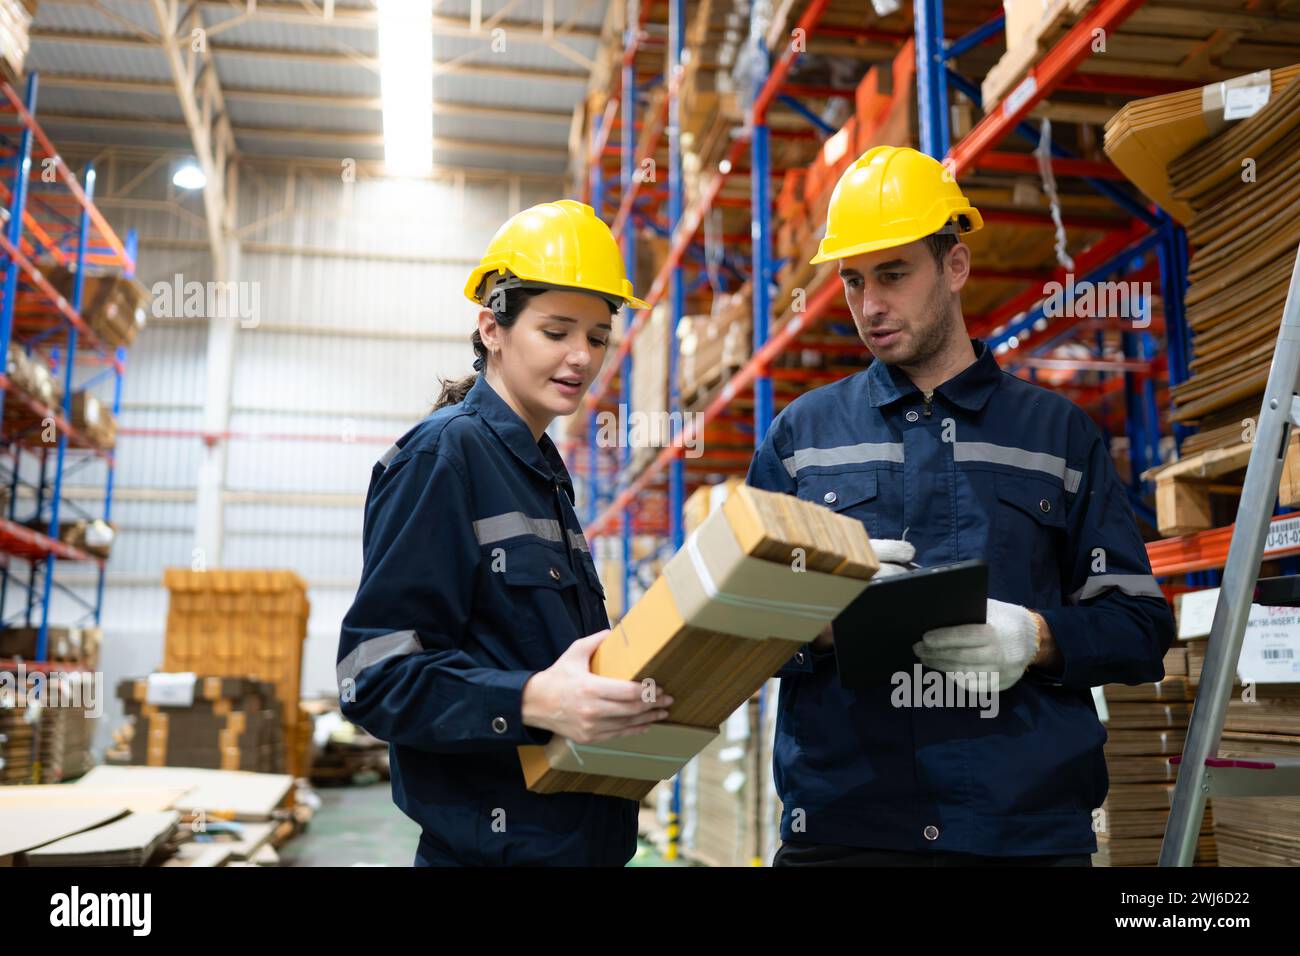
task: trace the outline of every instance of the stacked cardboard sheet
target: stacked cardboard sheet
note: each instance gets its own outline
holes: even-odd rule
[[[304,777],[309,771],[310,724],[299,708],[302,656],[310,605],[306,595],[306,581],[291,571],[259,570],[211,570],[198,572],[170,567],[164,571],[164,583],[170,593],[162,671],[249,678],[273,683],[281,716],[281,736],[287,749],[285,760],[289,773]]]
[[[132,813],[117,821],[83,831],[24,853],[27,865],[44,867],[61,866],[85,867],[90,866],[144,866],[174,832],[181,816],[175,811]]]
[[[730,867],[755,865],[758,860],[760,835],[759,804],[765,776],[770,776],[771,769],[758,752],[758,701],[753,697],[726,720],[720,733],[693,761],[696,770],[683,780],[689,780],[693,792],[687,794],[687,801],[693,806],[697,823],[691,828],[688,841],[683,848],[688,857],[705,865]]]
[[[131,741],[131,763],[152,766],[178,766],[274,773],[284,772],[284,753],[280,716],[272,683],[237,677],[212,677],[196,678],[192,675],[154,675],[155,694],[150,698],[150,679],[130,679],[119,683],[118,696],[124,703],[124,712],[134,725]],[[184,691],[179,698],[166,696],[175,688]]]
[[[695,531],[643,597],[623,617],[591,659],[592,673],[642,683],[649,693],[667,693],[675,699],[669,717],[647,733],[586,747],[558,736],[543,747],[520,747],[526,783],[537,792],[583,791],[640,799],[659,781],[674,774],[717,735],[719,725],[860,593],[879,566],[861,523],[815,504],[741,485]]]
[[[1257,405],[1265,385],[1300,233],[1300,221],[1294,213],[1300,199],[1300,67],[1288,66],[1213,86],[1129,104],[1107,127],[1107,155],[1150,196],[1166,206],[1186,224],[1191,253],[1185,315],[1193,334],[1190,379],[1172,389],[1176,421],[1200,423],[1207,430],[1238,424],[1241,406]],[[1225,431],[1224,442],[1242,441]]]
[[[1098,843],[1097,864],[1111,866],[1148,866],[1156,864],[1167,821],[1177,768],[1169,759],[1182,753],[1194,690],[1187,677],[1187,655],[1185,647],[1172,647],[1165,659],[1166,676],[1162,681],[1131,686],[1114,684],[1102,688],[1109,716],[1104,750],[1111,786],[1100,812],[1094,815]],[[1214,863],[1212,820],[1208,807],[1195,859],[1200,866]]]
[[[287,775],[185,768],[173,768],[100,766],[93,769],[72,786],[91,787],[158,788],[185,791],[173,804],[174,809],[187,816],[200,813],[236,821],[267,821],[289,793],[293,780]]]
[[[11,806],[7,804],[0,805],[0,866],[11,866],[16,856],[81,832],[105,825],[123,818],[126,812],[122,807],[113,805],[84,807],[66,806]]]
[[[1216,798],[1214,828],[1221,866],[1300,866],[1300,797]],[[1300,758],[1300,685],[1295,684],[1255,685],[1248,694],[1245,688],[1235,687],[1228,709],[1219,752],[1224,757],[1266,761],[1271,757]]]

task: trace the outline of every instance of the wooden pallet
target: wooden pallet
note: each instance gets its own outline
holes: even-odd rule
[[[1156,481],[1156,503],[1158,530],[1162,536],[1170,537],[1208,530],[1216,526],[1211,498],[1216,495],[1239,496],[1244,474],[1254,444],[1242,442],[1225,448],[1210,449],[1148,472],[1143,476]],[[1300,504],[1300,434],[1293,434],[1287,449],[1279,491],[1279,503],[1288,507]]]

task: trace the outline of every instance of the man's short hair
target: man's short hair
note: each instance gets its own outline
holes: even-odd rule
[[[933,257],[938,271],[942,272],[946,255],[958,242],[958,237],[950,232],[941,231],[923,237],[923,241]]]

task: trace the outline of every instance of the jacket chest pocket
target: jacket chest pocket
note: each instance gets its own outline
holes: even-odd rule
[[[505,611],[513,633],[526,641],[543,641],[561,650],[580,636],[570,607],[576,608],[578,599],[579,581],[570,564],[567,554],[542,544],[520,544],[506,549],[503,558],[504,565],[500,570],[507,592],[509,606]]]
[[[879,473],[874,471],[810,475],[799,479],[797,495],[800,499],[818,504],[858,520],[867,528],[869,537],[881,539],[899,537],[899,529],[894,527],[898,520],[898,514],[890,514],[883,499]]]
[[[577,555],[577,561],[588,587],[579,589],[590,608],[593,632],[607,627],[609,623],[605,605],[606,593],[593,557],[588,552],[580,550]]]
[[[1061,555],[1067,539],[1066,499],[1061,487],[1045,480],[1000,477],[995,484],[997,502],[992,529],[995,536],[994,560],[990,570],[990,596],[1037,608],[1058,606],[1061,602]]]

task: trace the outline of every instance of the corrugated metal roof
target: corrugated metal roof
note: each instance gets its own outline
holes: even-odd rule
[[[588,0],[554,0],[554,15],[556,28],[567,22],[577,10],[576,24],[599,28],[604,22],[607,4]],[[436,8],[437,15],[467,17],[471,14],[472,0],[443,0]],[[519,5],[508,14],[507,18],[541,20],[542,15],[540,2],[528,5]],[[505,5],[505,0],[484,0],[482,6],[484,20]]]
[[[38,8],[34,23],[39,28],[114,34],[130,34],[129,29],[85,3],[64,3],[57,0],[44,0]],[[157,33],[156,20],[149,3],[127,3],[117,2],[105,4],[112,11],[151,33]]]
[[[43,89],[38,111],[82,116],[99,115],[180,124],[182,118],[165,55],[146,43],[122,43],[121,37],[140,37],[88,4],[47,0],[36,15],[37,30],[104,35],[106,41],[34,39],[28,65],[39,72],[87,78],[85,86],[52,83]],[[378,51],[374,28],[283,23],[254,18],[217,33],[212,40],[220,82],[228,88],[379,98],[380,78],[373,62],[354,62],[349,55],[372,60]],[[431,75],[434,97],[442,102],[569,114],[584,94],[586,78],[579,64],[541,42],[512,41],[507,28],[505,50],[493,49],[492,36],[434,36],[435,62],[453,61],[525,71],[521,76],[453,72]],[[374,109],[233,96],[228,104],[241,149],[261,155],[382,157],[382,146],[344,138],[334,142],[240,132],[243,126],[382,134],[382,114]],[[550,171],[563,169],[563,157],[536,156],[502,148],[505,141],[565,147],[569,129],[565,121],[510,120],[510,136],[499,136],[500,122],[478,117],[438,115],[434,118],[436,135],[459,140],[485,139],[483,149],[439,150],[440,163]],[[80,128],[58,120],[60,134],[77,141],[171,146],[189,143],[184,130],[88,124]],[[115,0],[109,8],[148,31],[156,31],[151,5],[140,0]],[[159,90],[108,90],[95,88],[95,79],[146,81],[161,85]],[[508,20],[541,20],[540,4],[520,4],[504,14]],[[595,39],[567,37],[562,41],[587,58],[596,56]],[[557,0],[555,25],[562,26],[581,5],[579,0]],[[439,3],[437,16],[468,18],[469,2]],[[200,9],[209,25],[227,20],[226,7],[205,1]],[[603,17],[603,5],[591,4],[574,22],[597,26]],[[484,21],[506,6],[506,0],[487,0],[482,6]],[[529,76],[530,69],[575,74],[570,78]],[[286,52],[318,52],[329,58],[323,62]],[[337,6],[373,10],[367,0]],[[263,51],[286,50],[281,58]],[[258,49],[254,51],[231,50],[232,46]]]
[[[132,48],[84,43],[49,42],[33,39],[26,63],[28,71],[42,72],[46,71],[87,76],[98,76],[160,80],[169,82],[173,80],[162,50],[145,47]]]
[[[261,21],[253,19],[219,31],[213,37],[214,46],[240,45],[270,48],[350,52],[371,56],[378,55],[377,30],[366,27],[355,28],[322,25],[318,26]],[[205,21],[214,28],[231,17],[216,16],[205,9]]]

